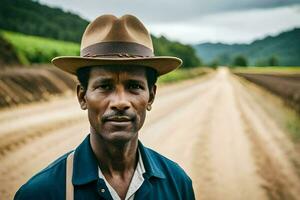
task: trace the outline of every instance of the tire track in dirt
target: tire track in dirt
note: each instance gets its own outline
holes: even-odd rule
[[[0,159],[6,154],[36,138],[39,138],[45,135],[54,130],[61,129],[72,124],[77,123],[85,118],[85,113],[79,110],[79,106],[76,103],[76,99],[73,97],[72,99],[68,98],[64,99],[59,99],[54,102],[36,104],[31,106],[27,105],[23,107],[20,106],[14,109],[8,110],[6,109],[1,111],[0,116]]]
[[[261,185],[263,181],[257,173],[257,168],[255,164],[254,159],[250,150],[250,144],[243,130],[243,125],[241,122],[238,108],[236,106],[236,100],[233,94],[233,88],[229,80],[229,74],[227,70],[221,69],[218,73],[218,79],[219,89],[215,100],[207,99],[214,102],[212,107],[200,129],[198,129],[199,133],[199,137],[193,146],[193,157],[194,163],[192,167],[192,178],[194,183],[197,199],[227,199],[231,200],[240,199],[267,199],[265,192]]]
[[[150,146],[154,149],[157,150],[172,159],[177,161],[186,171],[190,171],[191,161],[190,157],[192,152],[190,148],[186,148],[188,143],[192,141],[198,137],[197,126],[194,126],[204,120],[203,119],[204,113],[209,112],[209,108],[211,107],[213,102],[209,101],[205,101],[207,96],[216,96],[217,86],[213,81],[208,81],[208,82],[197,85],[197,90],[195,89],[193,93],[193,97],[186,99],[189,103],[184,106],[173,107],[171,112],[165,117],[159,119],[156,123],[152,123],[151,116],[149,116],[149,120],[141,130],[140,138],[146,146]],[[211,88],[208,91],[207,88]],[[202,91],[203,88],[206,91]],[[188,132],[188,138],[187,135]]]
[[[24,129],[9,132],[2,136],[0,140],[0,159],[6,155],[8,153],[17,149],[21,146],[31,142],[33,140],[38,139],[43,136],[49,134],[50,132],[68,127],[78,123],[83,120],[84,120],[85,116],[83,115],[75,115],[74,117],[70,118],[59,119],[55,119],[54,121],[47,123],[46,122],[38,126],[29,126]]]
[[[183,109],[190,103],[189,99],[193,99],[197,94],[204,96],[212,82],[214,75],[208,75],[203,77],[199,80],[187,83],[174,88],[167,88],[167,90],[158,91],[157,97],[159,99],[153,103],[153,108],[146,118],[146,121],[141,132],[143,129],[147,129],[148,125],[157,124],[160,119],[170,115],[175,112],[179,109]],[[177,109],[174,109],[174,105],[176,105]],[[154,115],[151,114],[154,113]]]
[[[18,124],[24,121],[25,117],[31,116],[39,114],[42,115],[49,112],[53,112],[56,110],[61,110],[66,108],[70,106],[74,106],[79,107],[79,106],[75,104],[77,100],[75,99],[73,95],[65,95],[67,96],[57,97],[53,96],[49,101],[45,101],[29,104],[20,105],[10,108],[11,107],[3,108],[0,111],[0,122],[3,123],[9,123],[12,119],[15,120],[20,120]]]
[[[87,120],[86,122],[81,121],[68,127],[64,127],[63,129],[55,130],[50,132],[46,135],[37,139],[31,141],[29,145],[25,145],[14,151],[2,159],[0,160],[1,164],[0,171],[0,182],[5,183],[5,185],[1,185],[0,195],[6,198],[2,199],[11,199],[18,188],[20,186],[29,178],[38,171],[63,154],[76,147],[79,141],[83,140],[89,129]]]
[[[272,118],[275,113],[269,113],[266,109],[268,109],[265,106],[272,106],[270,108],[274,109],[275,104],[267,105],[268,101],[281,101],[282,105],[284,105],[283,100],[266,91],[262,88],[246,80],[239,78],[235,79],[232,79],[236,81],[238,80],[244,88],[244,90],[251,90],[251,96],[249,93],[244,97],[248,97],[248,105],[254,110],[256,114],[258,114],[266,126],[271,127],[272,132],[273,133],[269,135],[276,144],[280,150],[284,152],[285,155],[290,161],[293,164],[298,175],[300,178],[300,156],[297,150],[296,144],[292,142],[289,133],[285,133],[280,125],[277,121],[272,119]]]
[[[245,89],[241,84],[234,80],[236,89],[239,95],[238,101],[238,105],[240,108],[242,119],[245,125],[245,130],[252,144],[252,150],[255,157],[255,160],[259,168],[259,173],[264,180],[265,180],[264,187],[267,192],[269,199],[281,200],[282,199],[294,200],[299,199],[300,193],[300,180],[296,167],[290,159],[297,159],[290,157],[295,157],[296,153],[292,148],[292,144],[286,137],[284,133],[280,131],[280,128],[262,111],[253,98]],[[260,119],[256,117],[260,115]]]

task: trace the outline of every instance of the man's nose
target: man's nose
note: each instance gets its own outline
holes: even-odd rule
[[[117,110],[122,111],[126,110],[130,108],[130,103],[128,97],[126,95],[125,91],[122,89],[118,89],[113,96],[111,100],[110,108],[113,110]]]

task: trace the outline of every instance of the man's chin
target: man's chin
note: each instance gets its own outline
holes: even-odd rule
[[[115,131],[113,132],[112,132],[105,134],[104,138],[108,141],[108,142],[121,144],[122,143],[126,143],[136,138],[137,134],[137,133],[125,131]]]

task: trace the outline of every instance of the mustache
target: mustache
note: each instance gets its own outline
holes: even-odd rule
[[[121,117],[125,117],[130,119],[131,120],[135,120],[136,116],[136,114],[131,112],[119,111],[115,112],[110,112],[103,114],[103,115],[101,119],[102,122],[108,121],[110,118]]]

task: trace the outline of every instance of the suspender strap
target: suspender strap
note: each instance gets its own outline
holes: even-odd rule
[[[74,188],[72,183],[73,167],[74,152],[73,152],[69,154],[67,158],[66,165],[66,200],[73,200],[74,198]]]

